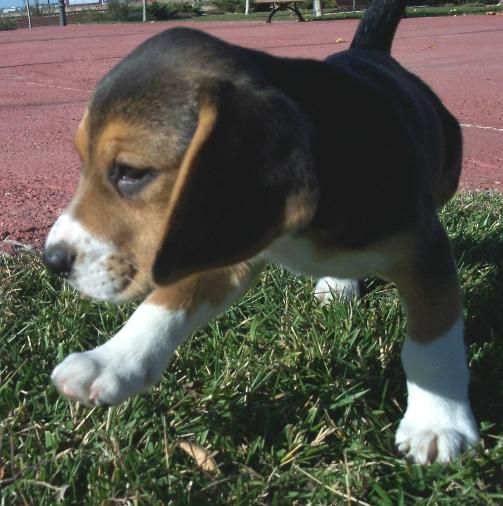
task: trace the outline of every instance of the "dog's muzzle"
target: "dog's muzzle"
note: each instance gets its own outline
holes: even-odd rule
[[[135,277],[137,270],[134,264],[127,255],[121,254],[113,244],[96,237],[86,229],[68,213],[64,213],[58,219],[49,233],[42,258],[43,263],[50,271],[59,276],[66,279],[69,284],[87,296],[111,302],[120,302],[130,297],[124,293]]]

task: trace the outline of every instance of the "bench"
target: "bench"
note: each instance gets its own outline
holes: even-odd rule
[[[271,23],[273,15],[277,12],[283,8],[287,9],[293,12],[297,15],[299,23],[305,21],[300,11],[297,6],[298,0],[255,0],[255,4],[265,4],[263,3],[271,4],[271,11],[265,23]]]

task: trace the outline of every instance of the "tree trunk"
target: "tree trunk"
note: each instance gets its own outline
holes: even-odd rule
[[[313,7],[315,12],[315,16],[317,17],[321,17],[322,15],[322,7],[321,0],[313,0]]]

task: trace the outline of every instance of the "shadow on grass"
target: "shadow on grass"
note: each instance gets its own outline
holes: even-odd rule
[[[462,278],[470,280],[464,293],[466,313],[465,327],[466,331],[466,341],[470,349],[472,358],[471,365],[472,378],[471,385],[471,396],[474,409],[477,418],[497,424],[496,432],[503,432],[503,412],[500,408],[503,404],[503,235],[496,234],[479,241],[469,237],[459,237],[454,242],[454,249],[462,269]]]

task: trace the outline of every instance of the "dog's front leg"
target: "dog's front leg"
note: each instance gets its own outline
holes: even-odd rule
[[[395,281],[407,309],[408,330],[401,356],[407,379],[408,401],[407,409],[396,434],[396,445],[409,461],[421,464],[452,461],[457,455],[475,445],[479,439],[478,429],[471,410],[468,393],[469,375],[464,340],[460,290],[447,236],[441,227],[415,251],[415,255],[411,255],[409,265],[395,273]]]
[[[120,331],[106,343],[90,351],[70,354],[52,373],[52,380],[60,392],[69,398],[93,405],[114,405],[134,394],[147,389],[158,381],[171,359],[177,346],[186,338],[214,317],[222,312],[248,288],[263,266],[257,262],[245,262],[234,266],[192,276],[166,287],[158,288],[140,305]]]

